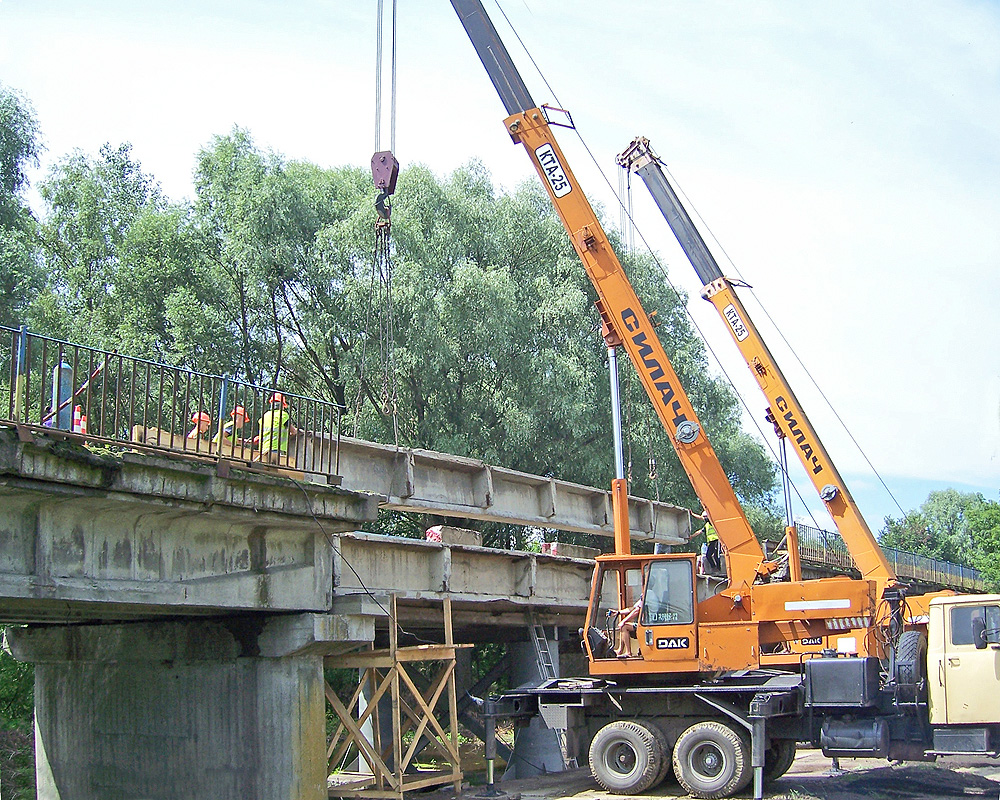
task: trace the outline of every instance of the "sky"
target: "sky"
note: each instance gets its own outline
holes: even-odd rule
[[[568,108],[577,129],[557,132],[568,160],[589,197],[617,225],[617,155],[635,135],[646,135],[671,171],[725,272],[753,286],[740,294],[871,525],[919,505],[931,490],[953,487],[1000,500],[1000,352],[996,336],[1000,275],[1000,6],[996,0],[843,0],[830,4],[788,0],[638,0],[629,4],[592,0],[500,0],[529,54],[520,48],[493,0],[485,3],[536,101]],[[250,131],[259,146],[325,166],[367,165],[375,148],[375,0],[87,0],[0,0],[0,80],[32,101],[47,148],[34,182],[75,147],[95,155],[102,143],[131,143],[134,155],[174,201],[193,196],[192,172],[198,150],[237,125]],[[447,0],[398,0],[396,154],[403,166],[422,162],[442,176],[475,158],[489,167],[499,188],[535,179],[529,159],[505,134],[503,108]],[[656,251],[676,285],[689,293],[692,314],[716,358],[712,369],[729,376],[747,404],[746,425],[762,427],[763,398],[713,309],[698,297],[700,285],[640,182],[630,200],[640,234]],[[795,509],[825,524],[821,503],[798,469],[793,476],[804,499]],[[388,125],[382,126],[381,149],[389,145]]]

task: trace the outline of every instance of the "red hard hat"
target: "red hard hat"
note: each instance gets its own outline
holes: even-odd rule
[[[236,405],[230,416],[235,418],[240,417],[246,419],[246,412],[244,407],[240,405]]]
[[[211,424],[212,420],[210,415],[205,412],[194,412],[191,417],[191,423],[199,423],[203,422]]]
[[[288,403],[284,396],[281,392],[274,392],[271,397],[269,402],[272,404],[280,403],[284,408],[288,408]]]

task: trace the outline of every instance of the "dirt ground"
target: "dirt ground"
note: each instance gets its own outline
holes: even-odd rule
[[[942,758],[938,763],[891,765],[881,759],[841,759],[839,774],[831,771],[832,762],[818,751],[800,751],[788,773],[765,789],[764,796],[770,800],[930,800],[973,797],[1000,798],[1000,761],[983,758]],[[564,773],[502,783],[497,787],[511,798],[520,794],[520,800],[556,800],[563,797],[578,800],[620,800],[621,796],[603,791],[592,778],[587,768]],[[665,783],[641,797],[682,798],[687,796],[677,783],[669,779]],[[479,800],[485,788],[473,786],[464,792],[461,800]],[[739,797],[752,798],[752,789],[747,789]]]

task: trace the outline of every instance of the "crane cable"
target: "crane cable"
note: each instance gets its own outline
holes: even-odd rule
[[[358,373],[358,393],[355,406],[354,431],[356,436],[364,388],[367,341],[371,338],[372,316],[377,314],[379,371],[381,380],[380,394],[376,406],[381,418],[391,421],[393,443],[399,447],[398,390],[394,346],[396,333],[392,285],[391,197],[395,190],[399,166],[394,154],[396,133],[397,61],[396,35],[397,0],[391,0],[389,136],[390,150],[381,151],[381,135],[384,124],[383,104],[384,24],[385,13],[384,0],[378,0],[376,30],[375,107],[374,136],[375,152],[372,158],[372,179],[378,194],[375,204],[374,238],[368,308]]]
[[[384,58],[383,36],[384,8],[384,0],[378,0],[377,5],[376,38],[376,66],[375,111],[374,129],[375,135],[375,152],[381,151],[381,130],[383,126],[382,101],[383,78],[382,73]],[[390,68],[391,72],[390,89],[390,136],[389,151],[395,151],[397,76],[396,36],[397,20],[397,0],[392,0],[391,15],[391,45]]]

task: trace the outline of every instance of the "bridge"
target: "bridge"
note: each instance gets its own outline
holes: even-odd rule
[[[248,437],[225,438],[220,421],[235,403],[260,418],[273,389],[172,369],[13,331],[8,404],[0,418],[0,622],[28,624],[7,630],[7,645],[17,658],[35,664],[39,798],[196,797],[326,797],[329,765],[324,668],[353,663],[351,653],[398,638],[402,644],[444,640],[446,626],[458,642],[509,641],[521,652],[513,667],[523,671],[535,655],[524,641],[527,617],[550,638],[562,638],[582,623],[592,573],[592,561],[358,533],[383,507],[610,536],[608,492],[445,454],[373,444],[341,436],[335,409],[319,400],[289,395],[305,432],[275,460],[265,459]],[[670,545],[685,541],[690,525],[686,509],[630,498],[632,538]],[[821,536],[803,536],[803,557],[819,567],[849,569],[851,564]],[[191,409],[211,408],[218,438],[189,434]],[[454,672],[468,671],[467,655],[453,654]]]

